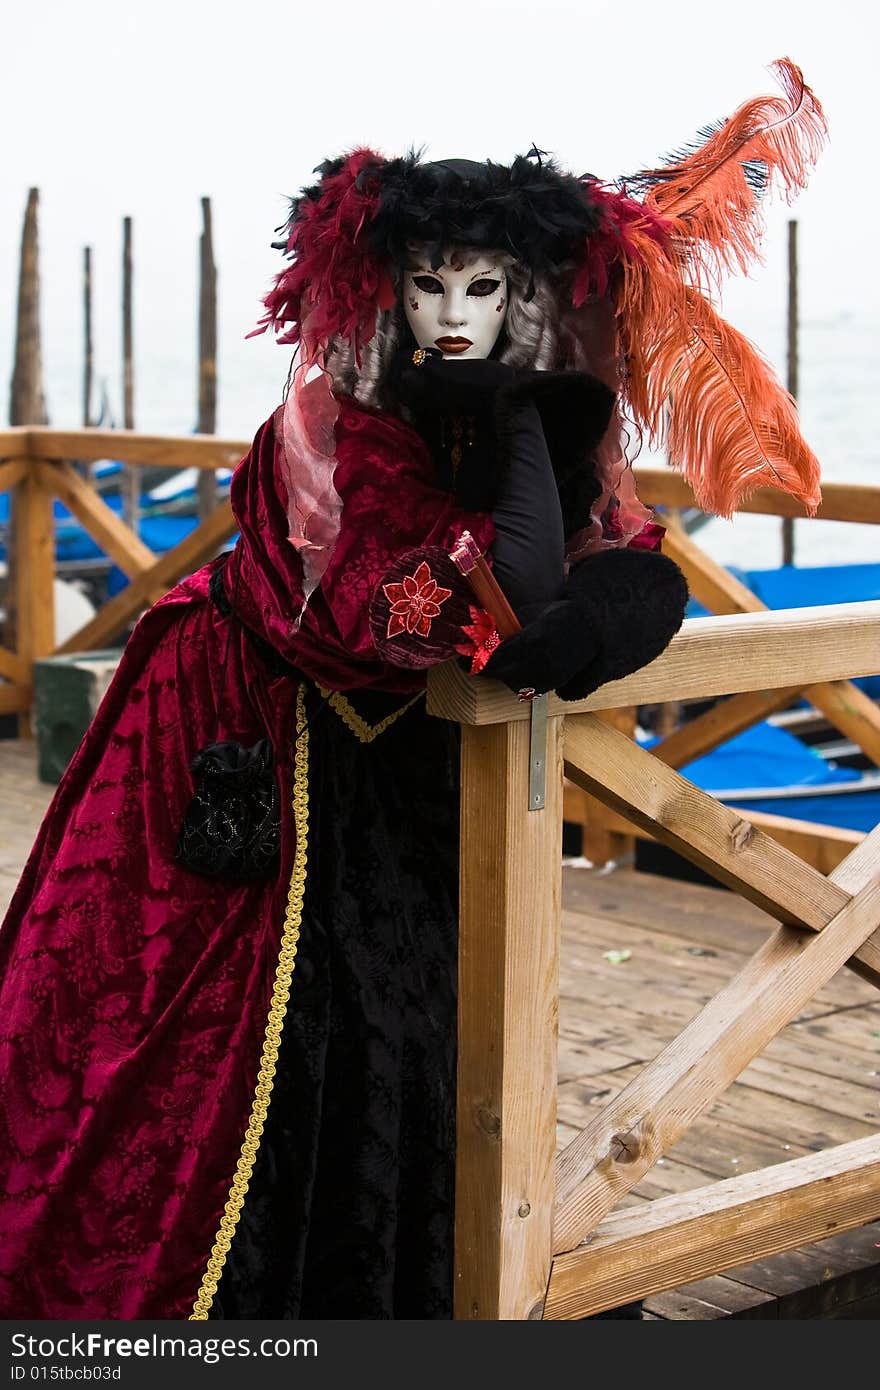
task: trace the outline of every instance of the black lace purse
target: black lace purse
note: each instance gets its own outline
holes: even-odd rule
[[[273,765],[273,750],[269,739],[264,739],[248,749],[234,742],[217,742],[198,751],[190,766],[195,780],[194,795],[184,817],[175,854],[176,860],[192,871],[211,878],[247,881],[268,876],[278,865],[280,854],[280,797]]]

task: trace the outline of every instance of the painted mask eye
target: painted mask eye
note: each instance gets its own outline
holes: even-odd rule
[[[468,296],[483,297],[494,294],[499,288],[501,284],[500,280],[484,277],[471,283],[468,288],[467,292]]]
[[[412,280],[414,287],[424,292],[434,294],[442,294],[443,290],[442,284],[439,280],[432,276],[426,275],[413,275]]]

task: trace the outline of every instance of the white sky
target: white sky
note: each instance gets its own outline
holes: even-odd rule
[[[829,114],[832,138],[808,190],[795,205],[801,223],[802,303],[804,314],[877,306],[876,51],[867,4],[848,0],[732,0],[728,5],[680,0],[586,0],[578,5],[519,0],[346,0],[303,7],[294,0],[216,0],[205,4],[176,0],[46,0],[29,5],[7,1],[0,24],[4,120],[0,229],[0,389],[8,391],[20,222],[29,185],[40,186],[46,355],[78,371],[81,338],[80,271],[83,244],[95,248],[98,337],[118,339],[121,218],[135,217],[137,334],[140,351],[163,352],[194,344],[199,197],[212,195],[221,297],[221,339],[238,345],[260,312],[258,301],[281,258],[268,247],[287,202],[321,159],[363,142],[392,155],[423,144],[427,155],[506,159],[536,143],[572,170],[609,178],[650,163],[750,96],[775,90],[765,65],[784,53],[798,61]],[[785,221],[791,214],[783,203],[771,211],[767,269],[726,296],[728,313],[784,313]],[[246,350],[265,355],[270,345],[260,339]]]

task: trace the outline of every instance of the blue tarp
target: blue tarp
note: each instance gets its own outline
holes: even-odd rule
[[[877,564],[868,563],[832,566],[784,566],[768,570],[744,570],[734,566],[726,566],[729,572],[749,588],[771,609],[803,607],[880,599],[880,560]],[[687,617],[707,616],[708,610],[692,597],[687,610]]]
[[[687,766],[686,776],[706,790],[718,791],[739,787],[764,788],[797,785],[824,786],[857,781],[860,775],[854,768],[830,766],[818,752],[784,729],[762,723],[742,732],[711,753],[695,760]]]
[[[817,825],[827,825],[868,833],[880,822],[880,792],[875,789],[843,796],[792,797],[774,801],[735,801],[736,808],[748,811],[762,812],[810,822]]]
[[[784,729],[761,723],[745,731],[711,753],[692,762],[681,769],[684,776],[707,792],[725,792],[739,788],[748,789],[796,786],[829,786],[856,783],[861,775],[855,769],[830,765],[819,754]],[[880,789],[847,794],[741,800],[737,798],[727,803],[746,809],[868,832],[880,821]],[[658,740],[650,738],[644,745],[649,747]]]
[[[818,754],[785,731],[764,723],[744,732],[720,748],[682,770],[688,778],[707,790],[825,784],[858,780],[856,769],[829,767]],[[880,599],[880,563],[836,566],[785,566],[771,570],[745,570],[729,567],[732,573],[751,589],[771,609],[795,608]],[[880,822],[880,790],[860,793],[736,801],[737,807],[867,832]],[[880,675],[859,678],[854,682],[874,699],[880,698]],[[691,599],[687,616],[705,616],[707,610]]]
[[[53,511],[56,522],[56,560],[63,562],[98,559],[106,554],[59,500],[53,502]],[[141,515],[138,520],[138,535],[155,554],[163,554],[174,547],[194,530],[198,523],[196,515]],[[129,578],[114,564],[107,573],[108,596],[112,597],[127,585]],[[119,494],[104,494],[102,500],[114,513],[121,516],[123,512],[123,501]],[[9,521],[9,493],[1,493],[0,498],[0,525]],[[140,506],[146,511],[154,507],[156,501],[146,492],[141,498]],[[7,559],[5,546],[0,540],[0,560]],[[237,537],[232,537],[229,544],[233,544]]]
[[[101,558],[105,553],[59,500],[55,499],[52,505],[56,522],[56,558],[61,561]],[[163,553],[174,546],[195,528],[198,519],[194,516],[173,515],[169,516],[141,516],[138,522],[138,532],[142,540],[156,553]],[[117,495],[103,496],[103,501],[116,515],[123,515],[122,499]],[[0,524],[9,520],[8,494],[0,494]],[[145,509],[154,505],[146,493],[140,503]],[[6,547],[0,542],[0,558],[6,559]]]

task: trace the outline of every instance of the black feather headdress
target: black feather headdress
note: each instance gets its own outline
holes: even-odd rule
[[[590,184],[560,170],[555,161],[533,147],[525,156],[517,156],[510,165],[454,159],[420,163],[416,153],[390,162],[384,168],[378,206],[369,229],[370,240],[377,253],[400,265],[406,260],[408,243],[421,243],[434,269],[442,265],[444,247],[469,247],[507,251],[534,274],[555,274],[574,265],[577,252],[600,228],[601,208],[590,196]]]

